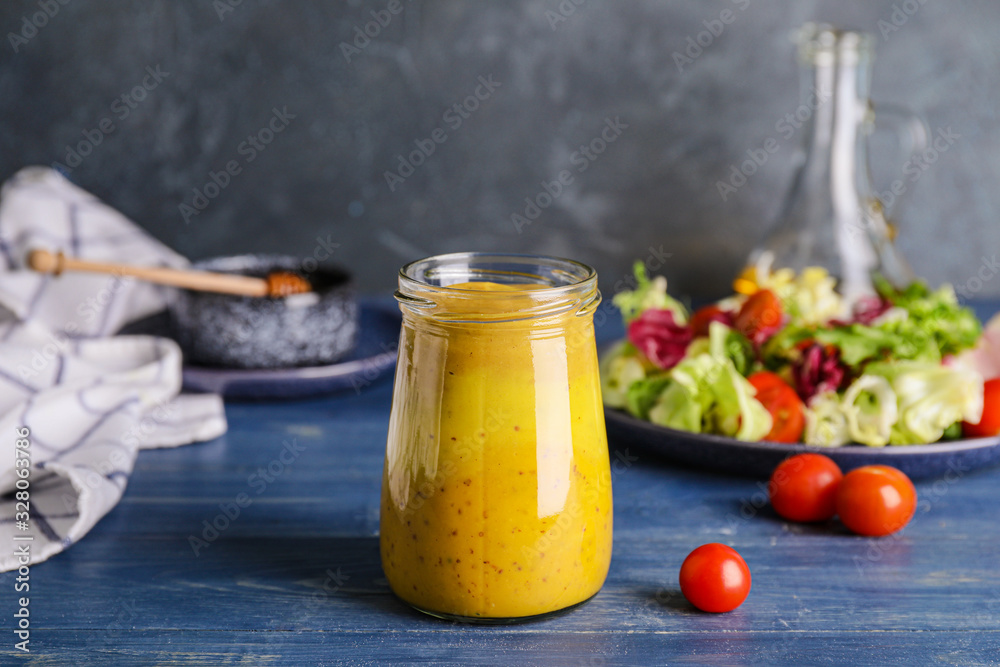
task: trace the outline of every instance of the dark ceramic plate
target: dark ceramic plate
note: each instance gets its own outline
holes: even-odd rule
[[[238,369],[195,366],[184,366],[183,373],[184,390],[217,393],[227,398],[255,399],[294,398],[346,390],[358,392],[389,375],[395,364],[401,317],[395,304],[372,303],[363,299],[359,301],[359,328],[356,346],[348,355],[335,363],[327,365],[271,369]]]
[[[777,464],[792,454],[807,452],[817,452],[830,456],[844,471],[864,465],[880,464],[894,466],[916,479],[942,476],[949,473],[960,476],[968,471],[1000,463],[1000,437],[961,440],[922,445],[873,448],[860,445],[848,445],[837,448],[826,448],[768,442],[745,442],[722,436],[691,433],[660,426],[634,417],[617,409],[605,408],[608,435],[612,443],[631,444],[677,462],[739,475],[767,479]]]

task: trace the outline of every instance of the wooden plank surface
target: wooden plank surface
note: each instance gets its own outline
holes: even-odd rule
[[[613,442],[615,515],[614,556],[608,581],[596,599],[568,615],[546,621],[501,628],[463,626],[420,616],[397,601],[389,592],[379,564],[377,537],[380,476],[392,386],[385,381],[362,392],[278,404],[229,404],[230,433],[212,442],[178,449],[143,452],[122,503],[78,545],[31,571],[32,653],[16,656],[10,631],[15,601],[13,572],[0,575],[0,610],[7,639],[0,648],[1,664],[204,664],[277,665],[416,663],[591,665],[644,664],[765,664],[1000,665],[1000,529],[996,509],[1000,496],[1000,468],[964,472],[946,479],[919,481],[920,510],[903,534],[877,540],[852,536],[837,524],[804,527],[783,522],[765,505],[758,480],[674,467],[623,442]],[[697,613],[681,597],[676,584],[680,563],[690,549],[713,540],[733,545],[746,558],[754,578],[747,603],[727,615]],[[251,500],[213,540],[201,532],[243,493]],[[262,485],[261,476],[293,439],[296,459]],[[189,537],[200,536],[208,542],[195,553]]]

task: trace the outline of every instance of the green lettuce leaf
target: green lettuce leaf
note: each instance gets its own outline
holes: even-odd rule
[[[709,354],[698,354],[684,359],[668,373],[669,381],[649,411],[649,420],[661,425],[688,431],[716,433],[748,441],[757,441],[769,432],[772,424],[771,416],[759,401],[754,398],[754,389],[737,370],[730,359]]]
[[[888,322],[890,331],[918,339],[928,338],[933,341],[939,352],[939,356],[958,353],[975,345],[982,332],[981,326],[972,309],[960,306],[953,288],[947,284],[932,292],[923,281],[916,281],[901,291],[893,290],[885,281],[879,281],[877,285],[881,295],[895,306],[905,310],[908,316],[895,322]]]
[[[897,397],[888,380],[883,376],[866,373],[854,381],[845,392],[842,402],[842,410],[846,418],[849,433],[853,441],[873,447],[881,447],[889,444],[892,428],[896,423],[898,415]]]
[[[814,395],[805,411],[805,418],[806,422],[803,438],[805,444],[809,445],[827,447],[837,447],[847,444],[851,439],[847,418],[843,410],[840,397],[834,392],[824,392]]]
[[[672,380],[668,374],[661,374],[643,378],[634,382],[627,387],[624,406],[627,412],[642,419],[649,419],[650,410],[658,400],[666,388],[671,384]]]
[[[748,375],[756,358],[752,344],[747,337],[722,323],[714,320],[709,326],[709,353],[719,359],[729,359],[739,374],[744,376]]]
[[[801,353],[796,347],[801,341],[815,339],[817,329],[815,326],[789,323],[767,340],[761,351],[763,365],[769,370],[776,371],[798,359]]]
[[[904,291],[897,291],[883,283],[879,287],[881,294],[895,306],[870,326],[859,323],[829,327],[813,327],[791,323],[769,340],[763,351],[765,365],[772,370],[797,359],[796,344],[811,338],[823,344],[832,345],[840,349],[840,360],[860,375],[868,363],[898,360],[910,360],[939,364],[945,355],[954,354],[973,347],[981,335],[981,326],[971,309],[959,306],[952,287],[946,285],[932,292],[923,283],[915,282]]]
[[[939,352],[927,338],[919,340],[903,337],[896,333],[882,328],[856,324],[815,331],[814,339],[823,344],[832,344],[840,350],[840,359],[851,368],[857,369],[867,362],[883,358],[940,358]]]
[[[626,399],[626,393],[631,384],[645,378],[650,365],[642,357],[634,346],[627,341],[621,341],[605,353],[599,364],[603,402],[610,407],[619,408],[625,407]]]
[[[885,377],[897,396],[898,408],[898,418],[892,427],[889,442],[894,445],[902,445],[930,443],[940,440],[948,428],[958,421],[978,422],[981,417],[983,408],[983,377],[974,371],[938,364],[913,361],[868,364],[865,373]]]
[[[698,391],[678,381],[670,380],[649,411],[648,418],[651,422],[668,427],[695,433],[703,432],[703,420],[705,408],[703,401],[704,396],[699,395]]]
[[[634,270],[637,286],[634,290],[626,290],[615,295],[612,299],[613,304],[620,310],[626,324],[637,318],[644,310],[651,308],[670,310],[674,313],[674,319],[676,323],[682,325],[687,322],[687,312],[683,305],[667,293],[667,282],[664,277],[658,276],[652,280],[648,278],[644,263],[637,260],[634,265]]]
[[[962,438],[962,426],[960,422],[956,422],[944,430],[942,440],[952,440]]]

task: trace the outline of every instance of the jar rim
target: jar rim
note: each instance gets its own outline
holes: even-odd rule
[[[423,311],[436,310],[438,296],[452,304],[466,303],[470,311],[439,313],[441,321],[476,321],[515,321],[535,318],[575,310],[581,315],[591,311],[600,301],[596,270],[581,262],[566,258],[531,254],[476,252],[458,252],[431,256],[405,264],[398,272],[399,287],[395,295],[400,304]],[[513,288],[496,291],[453,286],[464,282],[500,282]],[[506,313],[490,312],[491,305],[523,298],[522,308]],[[525,285],[525,289],[517,289],[516,285]]]
[[[579,261],[560,257],[530,254],[474,252],[458,252],[431,256],[410,262],[401,267],[399,271],[400,282],[411,283],[422,288],[430,287],[447,290],[451,293],[473,293],[480,296],[491,293],[475,289],[457,288],[447,284],[435,284],[414,275],[421,268],[435,264],[439,265],[452,264],[456,267],[464,267],[468,273],[471,269],[471,262],[478,262],[483,264],[502,263],[527,267],[532,266],[550,266],[553,270],[552,275],[572,279],[560,284],[547,285],[541,289],[530,290],[537,293],[581,286],[589,281],[595,281],[597,274],[595,269]],[[524,273],[496,268],[491,270],[479,269],[479,273],[543,278],[537,274]],[[455,283],[471,281],[467,276],[462,280],[456,280]]]

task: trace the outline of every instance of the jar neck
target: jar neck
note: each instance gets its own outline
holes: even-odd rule
[[[457,253],[427,258],[407,265],[400,270],[398,288],[395,295],[405,316],[447,323],[482,324],[516,322],[534,326],[536,322],[553,319],[591,316],[600,302],[596,272],[584,264],[559,258],[525,255],[498,255],[482,253]]]

